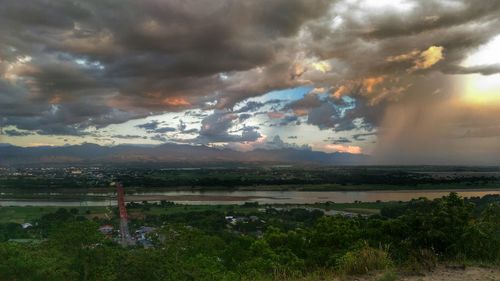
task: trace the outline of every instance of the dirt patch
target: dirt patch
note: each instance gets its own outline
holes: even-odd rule
[[[455,281],[459,280],[468,281],[500,281],[500,268],[491,268],[469,267],[465,269],[454,269],[443,267],[438,267],[437,269],[422,276],[416,276],[404,277],[399,280],[410,281]]]
[[[448,268],[444,266],[440,266],[431,272],[427,272],[417,276],[407,276],[403,274],[398,274],[398,277],[394,280],[403,281],[500,281],[500,268],[467,267],[468,268],[462,269]],[[341,280],[352,281],[377,281],[382,280],[383,273],[373,273],[368,275],[349,277]]]

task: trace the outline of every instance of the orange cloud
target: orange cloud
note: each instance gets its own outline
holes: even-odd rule
[[[186,107],[191,105],[185,98],[179,97],[170,97],[163,99],[162,104],[172,107]]]
[[[268,117],[272,119],[281,119],[284,115],[284,113],[275,111],[271,112],[267,112]]]
[[[313,144],[312,147],[316,150],[318,150],[328,152],[339,152],[355,154],[360,154],[363,152],[362,151],[361,147],[357,146],[348,145],[332,144]]]
[[[429,48],[423,51],[415,50],[399,55],[386,57],[386,61],[391,62],[402,62],[412,60],[414,61],[414,66],[408,71],[413,71],[421,69],[427,69],[431,67],[440,61],[444,58],[443,50],[445,49],[441,46],[430,46]]]
[[[61,103],[62,99],[61,95],[56,95],[52,96],[52,97],[49,102],[51,104],[57,104]]]
[[[337,99],[341,98],[343,95],[349,91],[349,88],[343,85],[341,86],[334,92],[332,96]]]
[[[299,63],[297,63],[293,65],[291,73],[291,78],[293,79],[297,78],[301,76],[306,72],[306,68],[301,64]]]
[[[304,116],[308,114],[310,112],[306,109],[293,109],[295,115],[298,116]]]
[[[321,87],[317,88],[315,88],[308,93],[313,94],[321,94],[325,92],[326,90],[325,88]]]
[[[383,76],[379,76],[377,77],[373,77],[365,78],[362,83],[363,83],[363,87],[365,88],[368,93],[372,93],[374,89],[378,84],[382,83],[385,79],[385,77]]]

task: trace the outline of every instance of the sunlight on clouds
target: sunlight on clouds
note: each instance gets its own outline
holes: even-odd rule
[[[500,103],[500,74],[497,74],[486,76],[479,74],[474,74],[464,77],[463,84],[464,84],[463,89],[463,97],[466,102],[473,103],[492,103],[490,102]]]
[[[32,56],[17,56],[15,62],[7,63],[6,71],[5,72],[3,76],[4,79],[8,81],[14,82],[25,72],[33,72],[34,70],[29,64],[32,60]],[[2,62],[1,58],[0,60],[0,64]]]
[[[350,145],[330,144],[312,144],[313,151],[314,150],[315,150],[327,152],[339,152],[356,154],[360,154],[363,152],[362,151],[361,147],[357,146]]]
[[[426,50],[421,53],[419,57],[415,62],[414,70],[415,69],[427,69],[431,67],[440,61],[444,58],[443,52],[444,48],[440,46],[431,46]]]
[[[489,75],[473,74],[469,74],[464,77],[463,82],[463,97],[467,103],[487,103],[491,102],[500,103],[500,74]],[[475,52],[465,59],[461,66],[468,67],[481,66],[499,64],[500,62],[500,35],[495,37],[489,42],[481,47]]]
[[[427,69],[431,67],[440,61],[444,59],[444,53],[443,55],[444,48],[441,46],[430,46],[429,48],[423,51],[417,50],[413,50],[409,52],[393,56],[386,57],[386,62],[401,62],[413,60],[415,65],[407,71],[411,72],[417,70],[423,69]]]
[[[329,62],[325,61],[322,61],[318,62],[312,63],[313,68],[323,73],[325,73],[331,71],[332,68]]]
[[[420,51],[418,50],[414,50],[407,53],[402,54],[398,55],[392,56],[387,57],[386,60],[388,62],[400,62],[414,59],[416,57],[420,54]]]
[[[163,104],[168,106],[175,107],[186,107],[191,105],[185,98],[179,97],[169,97],[164,99],[163,100]]]
[[[379,76],[377,77],[370,77],[363,80],[363,87],[366,89],[367,93],[372,93],[374,89],[378,84],[382,83],[385,79],[385,77],[383,76]]]
[[[360,3],[360,5],[367,8],[368,9],[381,9],[386,8],[393,9],[404,12],[408,12],[412,10],[412,9],[416,7],[416,4],[410,1],[404,0],[360,0],[362,1],[356,0],[352,0],[347,2],[358,3]]]

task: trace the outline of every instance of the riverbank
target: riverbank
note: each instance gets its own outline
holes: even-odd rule
[[[264,190],[258,191],[191,191],[135,192],[129,191],[126,195],[126,202],[161,201],[169,201],[181,204],[196,205],[214,205],[243,204],[249,202],[255,202],[261,204],[310,204],[331,202],[340,203],[367,202],[400,202],[422,197],[433,199],[445,196],[452,192],[456,192],[463,197],[480,197],[490,194],[500,194],[500,189],[493,190],[475,189],[466,189],[460,190],[444,189],[442,190],[384,190],[362,191],[268,191]],[[53,192],[47,193],[40,192],[34,193],[0,193],[0,206],[78,206],[82,205],[89,206],[107,206],[116,204],[114,189],[101,193],[96,192],[78,193]]]

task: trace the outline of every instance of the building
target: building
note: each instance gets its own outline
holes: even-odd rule
[[[99,227],[99,230],[102,234],[107,235],[107,236],[112,234],[114,230],[114,227],[111,225],[101,225],[103,226]]]

